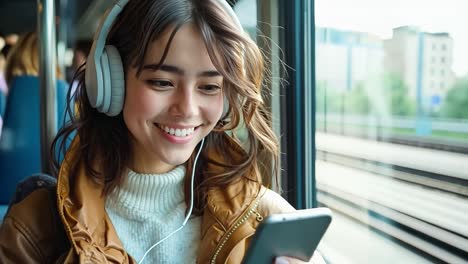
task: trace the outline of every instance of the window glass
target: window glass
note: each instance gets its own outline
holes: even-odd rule
[[[275,133],[279,140],[281,135],[280,128],[281,124],[279,91],[280,87],[280,67],[281,63],[280,58],[280,49],[278,45],[279,41],[278,25],[277,0],[237,0],[234,9],[244,29],[259,46],[265,58],[265,66],[267,70],[271,75],[266,75],[262,95],[268,111],[271,111],[271,124]],[[273,171],[274,165],[272,160],[268,157],[260,156],[262,166],[260,168],[262,175],[265,177],[273,176]],[[241,128],[236,133],[240,139],[246,142],[247,138],[246,130]],[[276,187],[281,184],[281,179],[277,182],[273,179],[270,187],[278,191]]]
[[[255,0],[239,0],[234,7],[234,10],[239,18],[240,21],[243,27],[255,41],[256,38],[257,26],[257,1]]]
[[[257,18],[257,4],[255,0],[240,0],[236,2],[233,8],[244,30],[247,31],[250,36],[253,40],[256,40]],[[247,149],[251,146],[247,146],[248,140],[248,135],[245,127],[242,123],[241,126],[234,131],[233,131],[239,140],[244,143],[244,148]],[[243,120],[240,121],[243,122]]]
[[[468,105],[468,36],[466,32],[468,1],[460,0],[437,1],[433,0],[315,0],[316,72],[316,143],[317,147],[316,172],[318,203],[334,210],[334,219],[319,248],[330,263],[468,263],[468,256]]]

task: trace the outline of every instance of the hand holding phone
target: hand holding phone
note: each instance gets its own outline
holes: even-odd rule
[[[327,208],[315,208],[313,209],[298,210],[294,212],[282,214],[274,214],[265,218],[258,228],[252,239],[248,250],[243,260],[242,264],[271,264],[279,256],[286,256],[291,257],[305,261],[309,261],[323,236],[331,221],[331,211]]]

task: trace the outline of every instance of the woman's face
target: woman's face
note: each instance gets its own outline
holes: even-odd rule
[[[182,26],[174,36],[166,57],[160,68],[155,70],[163,54],[172,30],[172,27],[150,45],[147,52],[142,73],[137,77],[135,68],[131,67],[126,72],[126,92],[123,113],[124,120],[130,133],[132,154],[130,169],[140,173],[164,173],[187,161],[202,138],[210,133],[222,115],[223,109],[223,78],[212,63],[202,38],[198,30],[193,24],[189,23]]]

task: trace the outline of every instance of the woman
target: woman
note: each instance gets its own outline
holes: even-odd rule
[[[77,76],[80,83],[76,98],[77,114],[71,124],[60,132],[58,138],[66,138],[75,130],[77,134],[58,172],[57,196],[58,212],[64,230],[44,224],[57,221],[51,212],[34,206],[40,201],[53,209],[53,201],[47,201],[48,192],[39,190],[11,209],[0,232],[0,241],[14,236],[14,245],[1,245],[7,260],[21,262],[48,262],[52,261],[90,263],[142,263],[240,263],[252,235],[264,216],[275,213],[295,210],[282,197],[261,185],[270,183],[259,174],[259,155],[262,151],[278,164],[278,143],[265,118],[260,88],[263,80],[263,60],[258,47],[244,33],[231,9],[224,0],[132,0],[127,3],[118,2],[102,22],[86,64],[86,71],[81,70]],[[244,151],[237,140],[225,133],[238,127],[242,118],[248,134],[248,152]],[[23,226],[41,225],[42,230],[26,231],[17,226],[18,221]],[[25,233],[35,233],[40,240],[32,238]],[[34,220],[28,219],[33,214]]]

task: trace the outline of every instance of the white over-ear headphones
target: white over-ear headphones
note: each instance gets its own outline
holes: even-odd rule
[[[117,16],[128,2],[128,0],[117,0],[113,7],[108,10],[101,21],[96,32],[91,50],[88,56],[86,65],[85,80],[86,89],[89,101],[92,107],[96,108],[98,111],[110,116],[116,116],[122,111],[125,94],[125,83],[124,72],[121,58],[118,50],[113,45],[106,45],[106,39],[111,27]],[[222,7],[234,21],[239,30],[243,30],[240,22],[237,16],[229,4],[224,0],[218,0]]]

